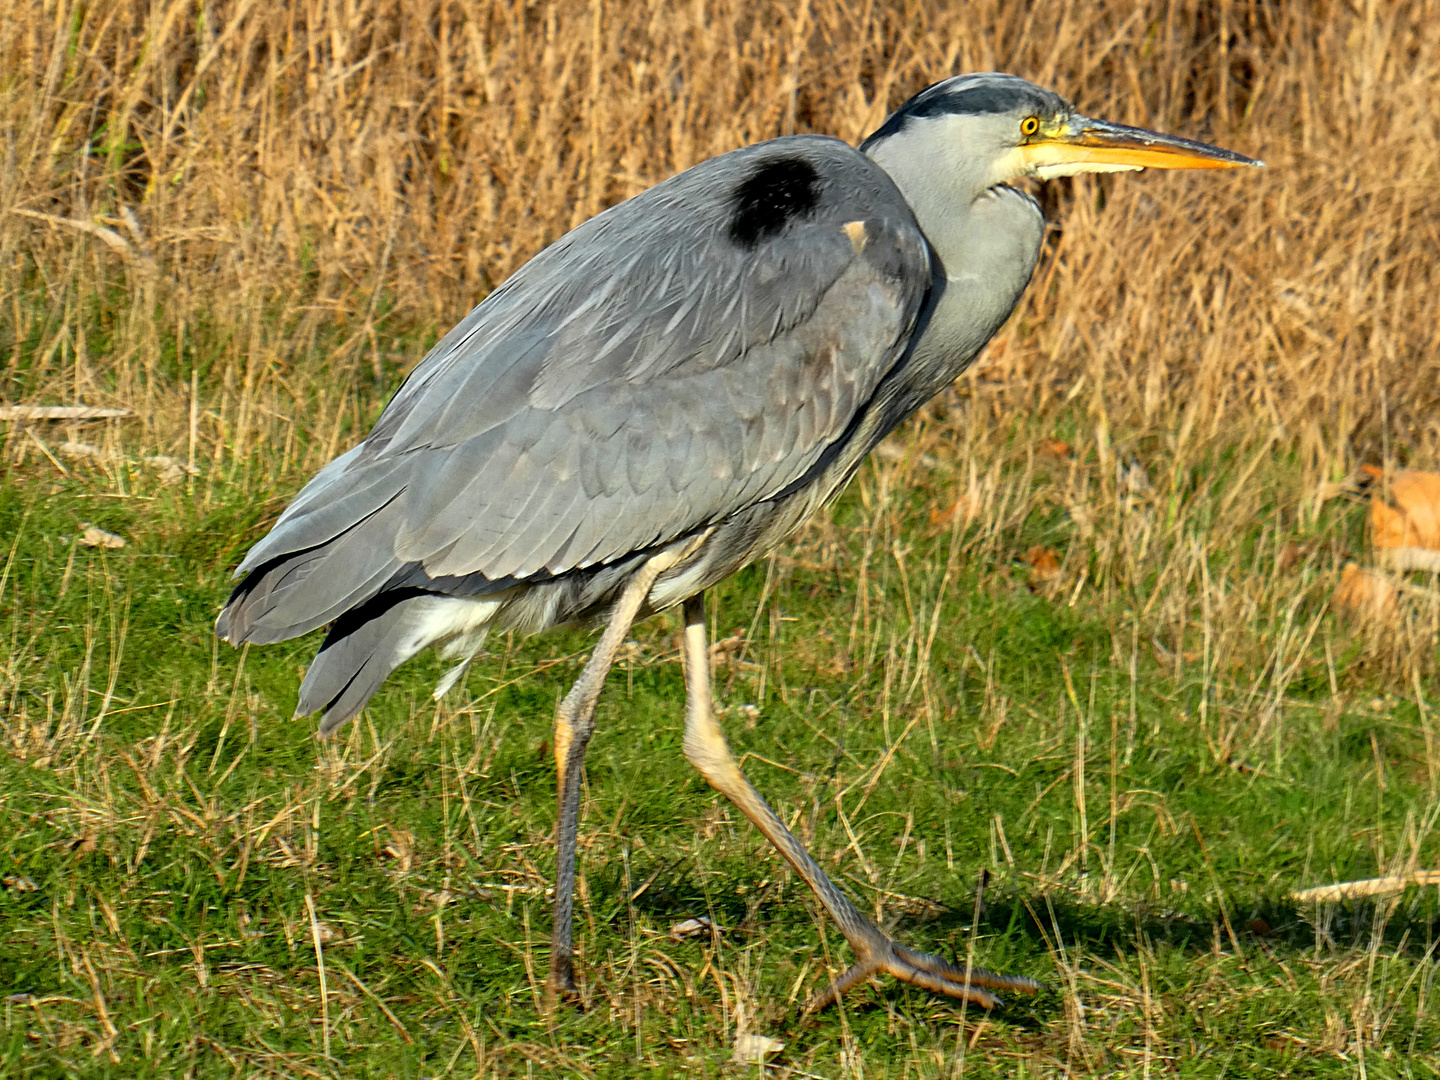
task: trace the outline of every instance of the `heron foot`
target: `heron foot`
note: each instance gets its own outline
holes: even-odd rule
[[[574,979],[573,971],[560,975],[552,971],[545,985],[546,1010],[552,1010],[563,1006],[580,1004],[581,993]]]
[[[578,1003],[581,999],[580,990],[575,978],[573,955],[567,953],[553,956],[548,976],[545,983],[545,990],[548,1007],[553,1008],[563,1005]]]
[[[932,992],[958,998],[988,1009],[1000,1004],[1000,999],[992,990],[1034,993],[1042,989],[1042,984],[1026,977],[1001,975],[984,969],[960,967],[939,956],[902,946],[877,930],[872,938],[869,934],[855,949],[861,956],[852,967],[809,1000],[803,1011],[807,1015],[827,1006],[852,987],[873,975],[886,974]]]
[[[684,601],[685,630],[683,652],[687,690],[687,706],[684,745],[685,755],[711,785],[731,800],[762,833],[808,885],[855,952],[858,961],[851,968],[808,1002],[803,1012],[811,1013],[831,1003],[848,989],[872,975],[886,973],[924,989],[962,999],[988,1009],[1000,1002],[992,990],[1034,993],[1042,986],[1029,978],[1000,975],[979,969],[960,967],[940,957],[899,945],[863,914],[829,878],[749,782],[732,755],[713,712],[703,593]]]

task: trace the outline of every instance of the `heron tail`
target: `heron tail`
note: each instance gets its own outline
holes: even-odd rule
[[[429,645],[450,639],[472,656],[484,639],[485,633],[500,604],[493,600],[447,597],[412,587],[387,591],[337,619],[331,627],[300,688],[296,717],[323,711],[318,734],[327,736],[358,714],[390,673]],[[447,691],[463,671],[463,666],[441,685]]]

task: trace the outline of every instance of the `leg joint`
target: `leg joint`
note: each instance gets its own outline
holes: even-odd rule
[[[717,725],[711,724],[701,725],[687,725],[683,745],[685,757],[712,785],[724,791],[732,787],[737,780],[743,780],[730,749]]]

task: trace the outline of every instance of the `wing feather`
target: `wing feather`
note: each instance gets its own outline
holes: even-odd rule
[[[241,572],[356,531],[338,545],[361,552],[364,571],[332,594],[350,604],[382,575],[380,564],[419,565],[428,577],[477,575],[496,582],[614,562],[718,522],[801,482],[845,432],[905,349],[931,280],[927,246],[904,201],[886,176],[858,152],[834,140],[797,136],[749,148],[702,164],[587,222],[534,258],[444,337],[397,393],[364,443],[321,471],[242,565]],[[806,161],[817,178],[817,206],[750,245],[732,236],[737,185],[767,166]],[[843,226],[864,219],[867,240],[858,252]]]

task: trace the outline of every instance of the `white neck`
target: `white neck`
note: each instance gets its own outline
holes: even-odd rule
[[[868,151],[873,160],[890,175],[906,199],[942,268],[935,284],[942,289],[915,351],[914,359],[927,373],[926,382],[934,393],[956,377],[1005,321],[1025,289],[1037,260],[1044,233],[1044,218],[1036,202],[1022,191],[994,184],[992,177],[975,175],[974,158],[961,152],[947,153],[947,141],[926,139],[923,146],[905,133],[878,142]]]

